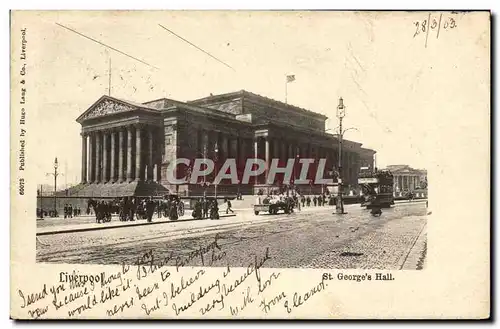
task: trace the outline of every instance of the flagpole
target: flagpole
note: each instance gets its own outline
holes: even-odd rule
[[[111,55],[109,58],[109,69],[108,73],[109,77],[108,78],[108,96],[112,95],[111,94],[111,68],[112,70],[111,63]]]
[[[288,79],[287,75],[285,75],[285,104],[287,104],[287,93]]]

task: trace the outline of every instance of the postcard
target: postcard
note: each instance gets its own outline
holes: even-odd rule
[[[487,11],[138,11],[11,11],[11,205],[10,316],[14,319],[484,319],[490,318],[490,202],[491,14]]]

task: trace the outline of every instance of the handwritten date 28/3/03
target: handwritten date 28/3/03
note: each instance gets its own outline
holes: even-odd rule
[[[413,36],[414,38],[421,34],[426,35],[426,47],[427,45],[427,40],[430,31],[436,33],[436,39],[438,39],[440,34],[441,29],[445,30],[449,30],[457,28],[457,23],[455,18],[451,16],[447,16],[442,13],[433,17],[430,13],[425,19],[413,22],[415,28]]]

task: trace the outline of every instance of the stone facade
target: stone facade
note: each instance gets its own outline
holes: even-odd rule
[[[394,176],[394,192],[398,194],[405,192],[413,191],[417,189],[427,189],[427,171],[423,169],[414,169],[407,165],[390,165],[386,167]]]
[[[178,158],[216,158],[220,164],[227,158],[236,158],[240,164],[249,158],[262,158],[268,163],[275,157],[283,161],[289,158],[311,157],[316,159],[327,158],[326,172],[334,172],[338,166],[338,141],[335,136],[325,132],[326,116],[245,91],[216,95],[188,102],[181,102],[166,98],[139,104],[107,96],[103,96],[76,120],[82,125],[82,181],[83,191],[105,189],[113,185],[136,183],[157,184],[166,189],[187,195],[214,194],[216,186],[205,187],[200,184],[170,185],[166,175],[168,165]],[[365,165],[373,166],[373,150],[362,148],[360,143],[344,140],[343,147],[343,183],[349,185],[356,185],[359,168]],[[253,193],[255,188],[264,185],[267,172],[253,186],[233,185],[220,183],[217,194]],[[311,190],[319,191],[324,187],[310,186]],[[183,177],[184,173],[179,169],[178,176]],[[293,174],[298,178],[300,168]],[[206,177],[210,182],[214,177]]]

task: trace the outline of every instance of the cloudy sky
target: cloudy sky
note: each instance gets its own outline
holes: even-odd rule
[[[473,15],[442,15],[442,22],[448,21],[448,29],[441,27],[439,39],[435,28],[427,34],[421,30],[416,36],[416,23],[427,19],[428,12],[411,13],[261,12],[95,12],[34,12],[25,21],[28,28],[30,75],[37,83],[30,97],[37,102],[30,110],[30,124],[36,124],[37,138],[29,146],[43,156],[36,160],[41,184],[51,182],[43,174],[52,170],[52,161],[56,155],[65,174],[64,182],[71,183],[79,181],[81,149],[80,126],[74,120],[102,95],[108,93],[108,70],[110,58],[112,63],[112,96],[139,102],[167,97],[183,101],[243,89],[281,101],[285,99],[285,74],[294,74],[297,80],[288,85],[288,102],[329,116],[326,127],[333,129],[338,125],[335,113],[338,98],[342,96],[347,107],[345,126],[358,128],[346,133],[346,138],[358,141],[377,151],[377,164],[381,167],[390,164],[408,164],[413,167],[427,168],[433,165],[431,154],[449,146],[439,144],[440,133],[459,133],[459,127],[484,124],[484,115],[476,122],[454,115],[468,108],[487,108],[489,104],[489,65],[484,65],[490,51],[483,46],[489,39],[486,25],[472,24]],[[151,65],[146,65],[115,52],[60,27],[56,23],[67,26],[127,53]],[[234,70],[225,66],[164,30],[159,23],[229,64]],[[457,130],[442,130],[449,120],[456,120]],[[454,17],[457,27],[451,30],[449,17]],[[439,14],[433,14],[430,19],[439,19]]]

